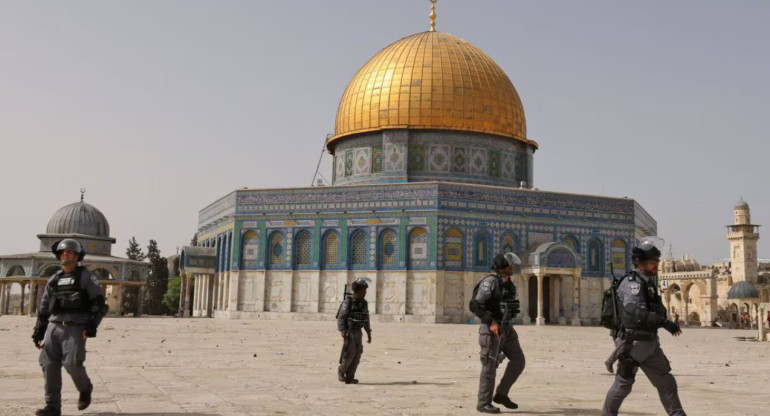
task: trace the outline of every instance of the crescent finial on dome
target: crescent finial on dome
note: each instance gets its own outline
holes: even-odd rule
[[[435,30],[435,18],[436,20],[435,5],[437,1],[438,0],[429,0],[431,3],[431,12],[429,15],[431,21],[430,26],[430,30],[428,31],[434,32]]]

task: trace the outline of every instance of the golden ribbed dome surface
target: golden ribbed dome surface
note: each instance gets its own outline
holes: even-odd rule
[[[335,125],[335,134],[327,144],[347,135],[392,128],[459,130],[493,134],[512,138],[537,146],[535,142],[526,139],[526,123],[521,101],[511,81],[500,67],[485,53],[467,41],[443,32],[429,31],[412,35],[397,41],[383,49],[368,61],[355,75],[343,94],[338,109]]]

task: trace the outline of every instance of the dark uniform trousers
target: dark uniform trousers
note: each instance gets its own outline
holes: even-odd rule
[[[57,408],[61,408],[61,399],[62,377],[61,371],[62,365],[70,375],[78,391],[83,392],[92,390],[92,384],[83,365],[86,357],[86,342],[83,338],[84,325],[78,325],[66,326],[60,323],[51,322],[48,326],[44,338],[44,345],[40,352],[39,361],[43,371],[45,380],[45,396],[46,404]]]
[[[342,361],[338,369],[338,375],[345,378],[346,380],[350,380],[354,378],[356,370],[359,364],[363,351],[362,328],[348,330],[345,341],[343,344]]]
[[[649,344],[639,349],[654,348],[651,354],[641,362],[634,361],[631,357],[619,357],[618,370],[613,384],[607,394],[602,411],[602,416],[612,416],[617,415],[622,402],[631,392],[637,371],[640,367],[652,384],[657,390],[661,401],[667,414],[671,416],[685,416],[678,394],[677,384],[674,377],[671,373],[671,368],[669,362],[657,341],[643,341],[642,344]]]
[[[480,358],[482,366],[479,385],[478,400],[478,407],[491,404],[493,399],[496,375],[495,359],[489,358],[490,353],[494,353],[500,338],[496,336],[490,331],[488,326],[482,325],[479,330]],[[515,330],[510,326],[506,331],[506,335],[501,350],[509,361],[497,388],[497,394],[503,395],[507,396],[512,386],[523,371],[525,366],[525,358],[519,342],[518,336]]]

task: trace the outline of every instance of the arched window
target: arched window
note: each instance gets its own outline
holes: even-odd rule
[[[591,272],[595,274],[602,274],[604,270],[604,254],[602,248],[602,243],[600,239],[596,238],[592,238],[588,243],[588,272]]]
[[[512,232],[506,232],[503,236],[501,241],[502,253],[506,253],[511,252],[516,253],[518,250],[518,240],[516,235]]]
[[[241,253],[241,269],[256,269],[258,264],[259,242],[259,235],[253,230],[245,233],[242,238]]]
[[[611,255],[613,268],[616,272],[621,273],[625,273],[627,265],[626,264],[626,245],[624,241],[620,239],[615,239],[612,243],[612,253]]]
[[[391,267],[397,265],[397,249],[396,251],[397,237],[395,231],[391,229],[386,229],[380,234],[379,259],[379,263],[380,267]]]
[[[456,228],[451,228],[445,231],[444,246],[445,265],[449,267],[463,268],[463,232]]]
[[[476,234],[474,241],[474,266],[479,267],[489,267],[490,263],[490,254],[491,250],[489,237],[487,233],[482,231]]]
[[[568,236],[564,238],[564,244],[572,248],[576,253],[580,253],[579,247],[579,243],[575,236],[569,235]]]
[[[310,233],[306,230],[301,230],[296,234],[295,241],[295,264],[298,266],[305,266],[310,265],[311,261],[312,249],[312,245]]]
[[[7,277],[18,276],[26,276],[25,271],[23,267],[19,265],[14,265],[7,271],[6,275]]]
[[[366,233],[359,229],[353,232],[350,237],[350,262],[351,266],[365,266],[367,263],[367,242]]]
[[[49,277],[58,272],[62,268],[58,265],[49,265],[45,267],[39,272],[39,277]]]
[[[278,231],[274,231],[270,236],[268,243],[268,266],[274,267],[277,266],[279,267],[283,265],[284,259],[284,238],[282,234]]]
[[[426,267],[428,264],[428,233],[423,227],[416,227],[409,234],[408,243],[409,249],[408,268],[413,268]]]
[[[322,268],[324,268],[328,265],[335,265],[339,263],[339,238],[337,232],[330,230],[325,233],[323,241],[323,246],[324,248],[323,253],[322,264]]]

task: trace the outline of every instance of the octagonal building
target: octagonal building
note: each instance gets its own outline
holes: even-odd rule
[[[633,199],[550,192],[534,189],[534,155],[540,145],[528,137],[523,104],[511,80],[494,60],[468,41],[433,29],[400,39],[378,52],[357,71],[343,92],[337,111],[334,135],[328,138],[325,146],[334,159],[332,186],[282,189],[237,189],[200,210],[197,236],[200,247],[183,249],[180,266],[186,271],[180,313],[224,318],[333,319],[346,285],[361,276],[371,282],[367,295],[375,320],[405,322],[466,322],[475,318],[467,307],[475,283],[489,273],[492,256],[512,250],[524,260],[521,274],[514,277],[522,304],[520,323],[556,323],[589,324],[599,321],[601,292],[609,283],[611,261],[616,271],[628,269],[633,242],[656,232],[656,221]],[[190,279],[195,274],[194,298]]]

